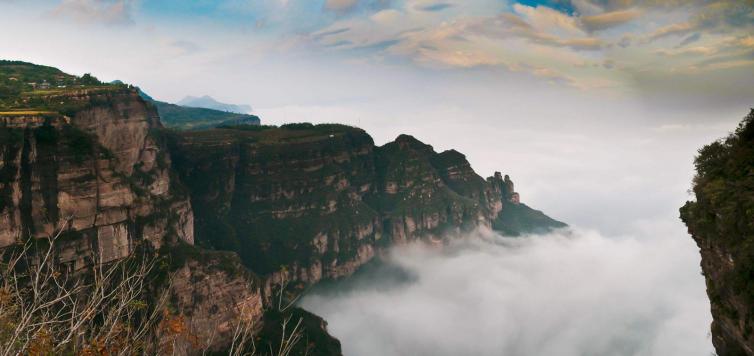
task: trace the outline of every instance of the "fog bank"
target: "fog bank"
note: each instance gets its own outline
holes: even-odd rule
[[[480,231],[453,242],[443,250],[416,245],[393,248],[382,263],[370,267],[350,280],[315,290],[300,301],[303,307],[325,318],[329,323],[329,331],[342,341],[344,354],[353,356],[408,355],[709,355],[712,350],[708,334],[711,317],[700,270],[698,253],[683,229],[677,224],[644,226],[644,234],[605,237],[594,231],[575,229],[539,236],[507,238],[488,231]]]

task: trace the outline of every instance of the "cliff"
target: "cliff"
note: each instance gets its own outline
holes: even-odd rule
[[[169,156],[157,146],[148,131],[159,126],[159,119],[155,111],[129,90],[114,89],[107,91],[91,91],[84,90],[44,96],[41,101],[73,102],[79,107],[73,115],[28,113],[21,115],[14,112],[0,113],[0,207],[0,247],[9,245],[28,234],[37,238],[47,236],[61,226],[66,232],[66,245],[60,256],[62,263],[72,263],[73,270],[82,267],[97,254],[104,263],[130,255],[139,240],[147,240],[157,249],[163,244],[168,230],[175,232],[169,237],[193,243],[193,213],[187,196],[174,193],[171,189]]]
[[[735,132],[725,139],[711,143],[700,150],[695,162],[697,173],[692,186],[697,201],[689,201],[680,210],[680,216],[699,247],[702,259],[701,265],[706,281],[713,319],[711,327],[712,339],[718,355],[754,355],[754,278],[754,190],[754,110],[752,110]]]
[[[464,156],[454,150],[439,153],[411,136],[403,135],[383,146],[375,146],[372,138],[361,129],[340,125],[291,124],[280,127],[243,126],[192,132],[165,132],[164,138],[170,147],[176,172],[189,191],[194,209],[197,244],[208,248],[237,251],[247,267],[265,280],[265,294],[284,281],[300,282],[302,286],[327,278],[336,278],[349,275],[388,246],[422,239],[431,243],[443,243],[443,237],[480,227],[506,229],[515,235],[535,228],[544,230],[566,226],[509,199],[514,195],[512,182],[498,173],[486,180],[475,173]],[[517,212],[517,218],[505,219],[508,210]]]
[[[208,334],[213,334],[212,347],[221,347],[229,342],[228,325],[243,317],[261,323],[262,312],[259,282],[238,263],[236,269],[216,268],[220,261],[228,261],[214,252],[200,250],[192,246],[194,239],[193,210],[188,196],[174,176],[170,155],[155,139],[151,131],[162,127],[156,109],[140,98],[136,91],[121,85],[106,86],[96,85],[42,91],[21,86],[14,96],[0,97],[0,132],[0,249],[29,238],[44,239],[60,228],[64,231],[56,243],[55,261],[70,271],[83,274],[95,263],[109,263],[134,254],[137,250],[155,251],[172,262],[175,274],[174,283],[154,286],[156,293],[169,286],[171,297],[167,319],[181,318],[188,331],[206,340]],[[202,345],[193,343],[194,339],[183,337],[174,342],[179,352],[192,353]],[[38,74],[33,65],[11,62],[12,74],[22,78],[24,73]],[[51,77],[45,80],[53,81],[58,72],[49,69]],[[7,69],[0,64],[0,74]],[[65,76],[70,83],[77,81]]]
[[[510,178],[497,173],[486,180],[474,172],[464,155],[454,150],[439,152],[411,136],[401,135],[394,141],[378,147],[364,130],[342,125],[289,124],[278,127],[243,125],[197,131],[174,131],[163,127],[157,109],[134,88],[121,83],[103,84],[91,76],[73,77],[52,68],[17,62],[0,62],[0,249],[28,238],[42,239],[62,228],[54,259],[72,272],[84,271],[96,263],[111,263],[143,250],[170,263],[160,270],[173,276],[171,284],[161,277],[155,280],[155,293],[166,289],[169,296],[160,328],[155,332],[158,343],[178,354],[198,354],[202,349],[224,352],[239,321],[250,322],[261,341],[271,343],[279,339],[278,321],[292,317],[301,318],[306,338],[314,343],[300,346],[309,354],[340,355],[340,344],[328,334],[324,320],[297,308],[282,312],[274,307],[272,297],[281,285],[300,290],[323,279],[347,276],[390,246],[420,240],[435,244],[477,227],[493,228],[513,235],[565,226],[520,203]],[[30,80],[61,84],[55,88],[40,88]]]

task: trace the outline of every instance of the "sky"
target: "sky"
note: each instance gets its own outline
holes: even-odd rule
[[[693,159],[699,147],[731,132],[754,104],[754,0],[541,0],[193,0],[0,0],[0,58],[22,60],[58,67],[71,74],[91,73],[103,80],[119,80],[136,85],[158,100],[176,102],[186,96],[210,95],[219,101],[250,105],[266,125],[293,122],[338,122],[363,127],[381,145],[404,133],[413,135],[440,151],[453,148],[465,154],[475,170],[484,177],[499,171],[511,175],[524,202],[572,226],[584,239],[600,237],[607,255],[623,246],[615,241],[634,240],[638,249],[682,264],[655,263],[656,271],[639,270],[635,277],[657,274],[655,289],[666,292],[673,277],[680,281],[673,288],[694,290],[694,302],[679,298],[678,304],[705,304],[697,250],[678,218],[678,208],[688,199],[693,170]],[[693,320],[709,321],[707,306],[694,310]],[[697,337],[674,328],[679,340]],[[537,257],[546,251],[533,244],[529,253]],[[641,253],[623,257],[642,264]],[[571,248],[588,248],[588,244],[575,243]],[[520,265],[505,267],[518,274]],[[584,304],[595,296],[585,295]]]
[[[703,144],[728,132],[749,111],[754,87],[754,1],[602,0],[507,1],[503,0],[336,0],[314,1],[274,0],[48,0],[30,1],[0,0],[0,58],[24,60],[55,66],[74,74],[89,72],[104,80],[120,80],[137,85],[155,98],[175,103],[187,95],[209,95],[223,102],[251,105],[267,124],[298,121],[347,123],[367,129],[379,145],[407,132],[441,150],[453,148],[463,152],[481,175],[488,176],[498,169],[512,176],[526,202],[573,224],[584,225],[618,233],[637,220],[673,214],[688,189],[694,152]]]

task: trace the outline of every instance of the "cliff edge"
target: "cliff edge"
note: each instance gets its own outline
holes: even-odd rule
[[[688,201],[680,210],[680,216],[699,247],[702,259],[701,265],[706,281],[713,319],[711,327],[712,341],[719,355],[754,355],[754,276],[754,110],[752,110],[732,135],[701,148],[695,162],[697,174],[693,182],[693,190],[697,201]]]

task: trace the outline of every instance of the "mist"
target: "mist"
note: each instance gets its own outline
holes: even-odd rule
[[[709,355],[712,350],[708,334],[711,318],[697,251],[684,231],[675,224],[646,224],[633,236],[604,236],[593,230],[571,228],[544,235],[513,238],[482,230],[452,240],[443,248],[430,247],[420,243],[392,248],[380,261],[365,268],[350,279],[316,288],[302,299],[300,305],[326,319],[330,333],[341,340],[344,354],[357,356],[404,355]]]

